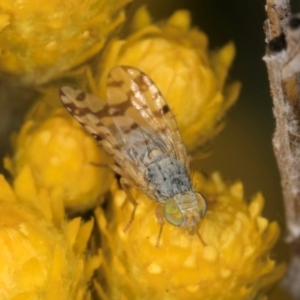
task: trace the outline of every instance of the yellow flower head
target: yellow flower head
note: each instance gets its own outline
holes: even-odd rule
[[[0,257],[0,299],[5,300],[51,299],[70,300],[77,300],[90,299],[90,292],[85,288],[93,272],[101,263],[102,255],[86,257],[84,253],[93,225],[92,220],[82,225],[79,217],[69,222],[64,221],[62,206],[56,203],[56,207],[49,201],[50,197],[46,191],[35,188],[33,177],[29,167],[25,167],[16,179],[14,191],[0,174],[0,242],[1,246]]]
[[[94,207],[101,199],[100,197],[107,191],[113,177],[113,173],[108,168],[108,164],[110,160],[104,150],[98,147],[94,140],[78,123],[63,107],[49,112],[44,112],[41,117],[33,108],[32,113],[24,124],[21,130],[15,140],[14,153],[11,159],[6,159],[6,166],[15,177],[24,166],[28,164],[32,170],[35,181],[38,186],[46,189],[51,193],[62,193],[64,196],[64,204],[67,209],[73,211],[85,210]],[[36,106],[43,112],[42,106],[46,106],[42,100]],[[96,166],[101,164],[105,166]]]
[[[270,250],[279,237],[279,228],[276,222],[270,222],[261,216],[264,200],[260,194],[256,195],[248,206],[244,201],[242,183],[226,184],[216,172],[211,178],[205,178],[199,174],[195,174],[198,189],[205,195],[208,203],[208,209],[199,226],[199,235],[190,236],[187,231],[167,223],[164,226],[161,239],[158,248],[156,244],[159,228],[155,213],[156,202],[151,201],[144,195],[132,189],[132,194],[139,204],[134,221],[128,232],[124,233],[123,229],[128,221],[132,210],[132,205],[126,199],[125,192],[116,188],[113,192],[114,207],[107,222],[100,210],[97,211],[98,224],[102,233],[105,261],[104,274],[100,272],[99,277],[100,282],[106,281],[109,299],[195,299],[202,300],[263,299],[265,289],[283,275],[284,266],[276,266],[275,261],[270,258]]]
[[[39,84],[61,75],[65,71],[84,62],[89,58],[99,52],[105,43],[107,38],[125,19],[123,8],[130,0],[89,0],[85,1],[71,0],[67,1],[53,0],[43,0],[38,2],[34,0],[17,1],[11,0],[3,0],[0,4],[0,71],[20,76],[23,82]]]
[[[155,25],[151,24],[149,15],[145,8],[141,8],[137,13],[133,21],[134,32],[124,40],[116,40],[111,43],[98,68],[99,72],[98,87],[102,98],[106,99],[106,77],[109,71],[116,65],[125,65],[137,67],[147,74],[156,83],[175,115],[184,141],[188,150],[190,151],[207,142],[221,130],[223,123],[220,122],[229,108],[236,101],[241,85],[237,82],[225,86],[227,75],[235,54],[235,49],[233,43],[229,43],[217,52],[211,54],[208,50],[208,43],[206,35],[197,29],[190,27],[190,17],[188,12],[181,10],[174,13],[166,22]]]

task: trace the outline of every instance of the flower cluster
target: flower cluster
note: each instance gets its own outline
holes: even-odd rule
[[[121,40],[114,33],[125,20],[124,9],[129,0],[63,1],[51,0],[37,4],[32,0],[20,2],[5,0],[0,3],[0,72],[16,76],[19,83],[30,83],[44,94],[29,111],[20,131],[12,136],[12,153],[3,160],[11,176],[11,185],[0,175],[0,238],[2,249],[0,256],[0,299],[14,299],[104,299],[266,299],[266,290],[283,275],[284,267],[271,259],[270,253],[280,234],[278,225],[261,216],[264,198],[258,193],[248,205],[243,194],[242,182],[226,183],[217,172],[208,177],[196,172],[193,178],[198,189],[207,199],[207,211],[195,235],[190,236],[186,230],[165,223],[157,246],[160,227],[155,214],[156,202],[131,187],[130,192],[138,204],[134,221],[125,233],[133,208],[108,166],[114,162],[67,112],[57,104],[59,87],[71,81],[81,88],[86,88],[106,100],[106,78],[109,71],[116,65],[128,65],[140,69],[153,79],[173,111],[188,152],[198,156],[202,147],[223,128],[223,118],[237,99],[240,89],[240,82],[225,82],[235,54],[235,48],[232,42],[214,52],[209,51],[207,35],[192,26],[189,12],[184,10],[177,11],[167,20],[154,23],[144,6],[138,10],[130,23],[131,31]],[[92,65],[90,58],[97,56]],[[41,88],[40,83],[48,83]]]
[[[51,195],[44,189],[36,188],[30,166],[25,166],[16,178],[13,189],[1,174],[0,179],[0,210],[1,214],[0,231],[1,252],[0,257],[1,272],[0,279],[0,296],[2,300],[21,299],[59,299],[63,300],[78,299],[90,299],[90,291],[85,288],[94,271],[101,265],[102,255],[100,251],[92,255],[86,256],[84,252],[87,246],[87,242],[93,227],[93,220],[83,223],[79,217],[67,222],[64,216],[62,195]]]
[[[124,22],[125,16],[123,8],[130,0],[112,0],[108,1],[96,0],[79,1],[41,0],[37,6],[36,0],[28,0],[17,2],[13,0],[6,0],[0,2],[0,42],[1,46],[0,57],[0,70],[18,76],[22,83],[31,84],[40,84],[61,76],[65,72],[89,59],[102,49],[109,35]]]
[[[235,54],[235,45],[231,42],[212,54],[208,50],[208,41],[206,35],[197,29],[190,26],[191,22],[189,12],[184,10],[177,11],[164,23],[152,24],[149,15],[143,6],[137,13],[133,21],[134,32],[124,40],[113,40],[110,44],[98,67],[99,75],[96,83],[101,96],[105,99],[106,83],[106,77],[111,68],[117,65],[127,65],[137,67],[150,76],[157,85],[170,106],[173,113],[176,117],[182,136],[188,151],[192,151],[203,145],[213,138],[223,127],[222,119],[230,107],[236,102],[240,89],[240,82],[224,84]]]
[[[257,194],[248,205],[243,196],[243,186],[241,182],[230,184],[224,182],[218,173],[214,173],[211,177],[207,178],[197,172],[193,178],[197,183],[197,187],[204,195],[208,201],[208,210],[200,225],[199,236],[195,235],[190,236],[187,232],[168,223],[164,225],[162,235],[157,248],[157,242],[159,227],[155,214],[155,203],[142,194],[132,190],[132,193],[139,204],[136,212],[135,219],[129,231],[124,234],[124,229],[132,211],[132,206],[126,198],[125,192],[116,187],[112,188],[113,199],[111,209],[104,212],[100,210],[96,211],[97,221],[103,240],[104,268],[99,270],[98,277],[104,284],[108,286],[107,291],[110,299],[216,299],[224,300],[237,299],[265,299],[261,289],[269,286],[283,275],[285,269],[284,265],[277,266],[268,253],[278,239],[280,232],[277,222],[270,222],[261,215],[264,203],[263,195]]]
[[[18,175],[25,165],[29,165],[33,171],[33,175],[37,186],[46,189],[51,193],[55,193],[58,191],[64,195],[64,205],[67,210],[73,213],[86,210],[93,207],[102,200],[102,196],[108,190],[114,174],[108,168],[110,159],[106,153],[96,145],[92,137],[82,130],[81,126],[71,117],[65,109],[61,108],[48,112],[43,106],[47,106],[42,99],[32,110],[22,128],[13,143],[14,149],[14,154],[12,158],[6,158],[5,162],[7,167],[14,176]]]

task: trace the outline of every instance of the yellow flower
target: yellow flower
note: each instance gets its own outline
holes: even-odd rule
[[[124,22],[125,16],[123,8],[131,0],[99,0],[95,1],[91,0],[83,1],[73,0],[69,1],[51,0],[44,0],[37,2],[33,0],[18,1],[10,0],[3,0],[0,4],[0,71],[20,76],[22,81],[26,83],[40,84],[62,75],[62,73],[82,63],[100,51],[111,33]]]
[[[64,220],[63,208],[62,203],[59,204],[58,197],[55,204],[48,200],[52,197],[44,190],[35,188],[33,177],[28,165],[20,173],[15,182],[15,189],[11,188],[2,175],[0,175],[0,242],[1,246],[0,257],[0,299],[5,300],[51,299],[68,300],[77,300],[90,299],[90,292],[86,287],[94,271],[101,264],[102,258],[101,253],[89,257],[84,254],[93,225],[93,220],[83,224],[79,217],[68,222]]]
[[[223,126],[222,119],[229,108],[233,105],[237,98],[240,90],[240,83],[236,82],[229,84],[224,84],[235,54],[235,45],[231,41],[221,49],[213,53],[208,52],[208,43],[206,35],[197,29],[190,27],[190,17],[188,11],[180,10],[174,13],[165,23],[151,24],[149,13],[142,7],[137,13],[133,21],[134,32],[124,40],[116,40],[112,42],[98,67],[99,77],[96,84],[102,98],[106,99],[106,77],[111,68],[117,65],[127,65],[137,67],[147,74],[158,86],[175,115],[184,141],[188,150],[191,151],[204,144],[217,134]]]
[[[107,165],[110,160],[105,152],[99,147],[93,139],[63,107],[49,112],[49,108],[42,99],[34,108],[15,139],[14,152],[11,159],[6,158],[5,162],[6,166],[15,177],[24,166],[28,164],[32,170],[35,181],[38,186],[46,189],[51,193],[61,192],[64,196],[64,204],[67,209],[73,212],[85,210],[93,207],[101,200],[101,196],[108,190],[114,174],[108,169]],[[106,166],[98,166],[94,164],[105,164]]]
[[[199,232],[201,239],[196,235],[190,236],[187,231],[166,223],[163,229],[162,235],[158,248],[156,244],[159,228],[155,213],[156,202],[151,201],[144,195],[132,189],[133,196],[139,203],[134,221],[128,232],[124,233],[123,229],[128,221],[133,207],[126,198],[125,193],[117,188],[113,189],[114,205],[107,221],[100,210],[96,212],[98,225],[101,231],[104,250],[105,274],[99,272],[98,277],[100,282],[107,280],[107,293],[109,299],[169,299],[225,300],[240,299],[264,299],[265,289],[271,285],[283,275],[284,265],[276,265],[275,261],[270,258],[270,250],[278,239],[280,231],[277,222],[270,222],[261,215],[264,202],[262,195],[257,193],[248,206],[244,200],[242,183],[227,184],[221,179],[219,174],[215,173],[209,178],[205,178],[199,174],[194,174],[198,189],[206,197],[208,204],[208,209],[199,227]]]

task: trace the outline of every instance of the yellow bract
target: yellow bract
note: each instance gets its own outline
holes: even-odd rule
[[[101,253],[89,258],[85,258],[84,254],[93,224],[93,220],[81,225],[80,217],[68,222],[64,220],[63,210],[59,211],[58,199],[55,207],[54,202],[50,200],[51,196],[44,190],[36,189],[30,168],[26,166],[20,172],[16,179],[14,190],[9,186],[2,175],[0,175],[0,210],[1,214],[0,221],[0,241],[1,245],[0,258],[0,299],[5,300],[51,299],[70,300],[90,300],[90,292],[86,289],[86,285],[90,279],[93,272],[101,263],[102,258]],[[81,244],[80,248],[75,245]]]
[[[177,11],[164,23],[156,25],[150,23],[150,17],[145,8],[141,8],[137,13],[133,21],[134,32],[124,40],[116,40],[112,41],[98,68],[99,75],[98,88],[102,98],[106,99],[106,77],[111,68],[118,65],[125,65],[137,67],[147,74],[159,88],[176,117],[182,137],[189,152],[204,144],[217,134],[223,126],[222,119],[227,111],[237,99],[240,89],[240,83],[236,82],[225,85],[227,75],[235,54],[235,48],[233,43],[229,43],[219,50],[213,53],[209,52],[207,38],[205,34],[197,29],[190,27],[190,17],[188,11]]]
[[[37,2],[33,0],[18,1],[10,0],[3,0],[0,4],[0,71],[20,76],[21,80],[26,83],[40,84],[48,81],[53,78],[63,75],[62,73],[73,67],[85,62],[89,58],[99,52],[105,44],[107,37],[126,19],[122,8],[131,0],[89,0],[85,1],[73,0],[64,1],[56,0],[44,0]]]
[[[37,186],[47,189],[50,193],[63,195],[65,208],[73,212],[86,210],[93,207],[101,201],[101,197],[108,189],[114,174],[109,170],[108,166],[110,159],[105,152],[101,149],[90,135],[85,132],[81,125],[73,118],[69,114],[64,108],[53,110],[50,114],[40,107],[46,104],[42,101],[36,105],[40,111],[44,111],[42,116],[36,113],[36,109],[32,109],[32,113],[24,124],[20,132],[15,139],[14,152],[12,159],[6,159],[6,165],[11,171],[16,176],[26,163],[31,167]],[[97,164],[102,164],[102,166],[97,166]]]
[[[98,222],[104,243],[105,262],[106,266],[104,275],[101,271],[98,278],[107,278],[109,299],[195,299],[202,300],[263,299],[262,290],[280,278],[285,270],[283,265],[277,266],[270,256],[270,251],[278,238],[280,231],[277,222],[270,222],[261,216],[264,201],[261,195],[257,194],[248,206],[244,200],[242,183],[227,184],[221,179],[219,174],[215,173],[208,179],[197,173],[194,178],[197,183],[197,188],[207,199],[208,208],[205,216],[201,221],[199,228],[199,233],[204,244],[197,235],[190,236],[187,231],[172,225],[166,221],[158,249],[156,245],[159,227],[155,214],[156,203],[134,190],[131,190],[138,203],[135,220],[128,232],[124,233],[123,229],[128,221],[132,210],[132,205],[126,199],[125,193],[117,188],[113,189],[114,206],[109,214],[109,222],[105,220],[102,213],[98,210]]]

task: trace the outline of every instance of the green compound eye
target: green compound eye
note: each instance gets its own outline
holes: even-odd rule
[[[178,206],[176,202],[173,198],[169,198],[164,204],[163,210],[165,218],[166,218],[168,222],[175,226],[178,226],[182,224],[184,220],[184,219],[183,215]]]

